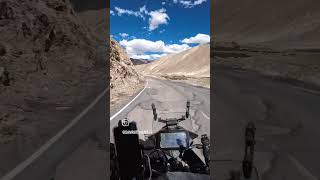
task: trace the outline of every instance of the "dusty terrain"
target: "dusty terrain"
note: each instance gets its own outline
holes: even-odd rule
[[[320,85],[320,78],[319,59],[320,55],[319,46],[320,16],[319,5],[319,1],[314,0],[300,1],[296,0],[292,1],[285,1],[265,0],[261,1],[253,0],[248,0],[243,2],[232,0],[226,0],[224,1],[214,1],[214,40],[212,44],[214,51],[214,63],[218,65],[225,65],[255,71],[273,78],[277,78],[290,81],[300,81],[313,84]]]
[[[237,46],[235,47],[231,45],[227,46],[226,45],[222,46],[216,45],[218,46],[214,46],[214,61],[215,65],[219,65],[246,70],[254,71],[271,78],[280,79],[285,81],[296,82],[303,82],[312,85],[320,86],[320,64],[319,60],[320,56],[320,51],[292,50],[276,50],[264,47],[243,47]]]
[[[135,66],[139,72],[145,75],[154,76],[169,80],[183,82],[188,83],[193,85],[202,86],[209,88],[210,86],[210,48],[209,44],[203,44],[182,52],[175,54],[171,54],[146,64],[139,64]]]
[[[206,88],[210,88],[210,77],[195,77],[180,75],[162,75],[158,76],[153,76],[160,79],[173,81],[178,82],[180,82],[188,84],[195,86],[205,87]]]
[[[68,1],[60,0],[22,1],[12,0],[2,0],[0,4],[0,52],[0,69],[8,75],[1,73],[0,94],[0,161],[6,164],[0,164],[0,175],[9,170],[28,156],[63,126],[85,105],[97,94],[105,88],[106,76],[106,50],[100,43],[98,38],[93,34],[89,30],[79,18]]]
[[[320,2],[316,0],[307,0],[303,1],[297,0],[286,0],[282,1],[272,0],[248,0],[244,1],[230,0],[218,1],[220,0],[214,0],[212,5],[214,9],[214,30],[216,38],[216,41],[221,42],[221,41],[228,42],[234,41],[241,44],[258,44],[271,45],[272,47],[297,48],[317,48],[320,44],[320,37],[319,35],[320,25],[319,21],[320,17]]]

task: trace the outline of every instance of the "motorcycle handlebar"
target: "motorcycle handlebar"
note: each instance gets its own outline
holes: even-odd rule
[[[182,118],[168,118],[164,119],[158,118],[158,121],[160,122],[167,123],[165,124],[172,122],[178,122],[176,123],[186,120],[185,116],[180,117]]]
[[[186,118],[189,118],[190,114],[190,101],[187,101],[186,106],[186,110],[185,115],[180,118],[171,118],[164,120],[163,121],[160,117],[159,119],[158,116],[155,104],[153,103],[152,102],[151,106],[153,113],[153,118],[156,122],[157,119],[158,121],[166,123],[165,121],[176,121],[180,122],[184,120],[186,120]]]

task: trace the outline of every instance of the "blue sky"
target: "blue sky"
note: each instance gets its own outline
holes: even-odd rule
[[[121,44],[132,58],[152,59],[156,59],[162,56],[173,53],[177,53],[203,43],[207,43],[210,38],[210,0],[110,0],[110,20],[111,36]]]

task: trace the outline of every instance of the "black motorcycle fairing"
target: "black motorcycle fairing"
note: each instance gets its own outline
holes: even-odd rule
[[[209,174],[209,168],[203,162],[195,153],[192,149],[187,149],[189,150],[184,151],[182,159],[184,161],[189,165],[189,168],[191,172],[196,173]]]
[[[185,132],[187,133],[187,137],[188,145],[186,148],[187,149],[189,147],[190,143],[190,141],[198,137],[198,135],[179,126],[178,126],[173,129],[174,128],[164,128],[157,132],[158,133],[153,134],[148,137],[149,140],[153,141],[156,147],[156,148],[160,149],[161,147],[160,148],[161,133],[179,132]],[[169,151],[169,149],[174,150],[178,150],[181,148],[168,148]]]

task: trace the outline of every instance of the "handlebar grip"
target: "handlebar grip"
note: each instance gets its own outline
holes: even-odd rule
[[[190,105],[190,101],[187,101],[186,110],[186,118],[189,118],[190,112],[189,114]]]
[[[153,102],[151,105],[153,112],[154,120],[156,121],[158,119],[155,105]]]

